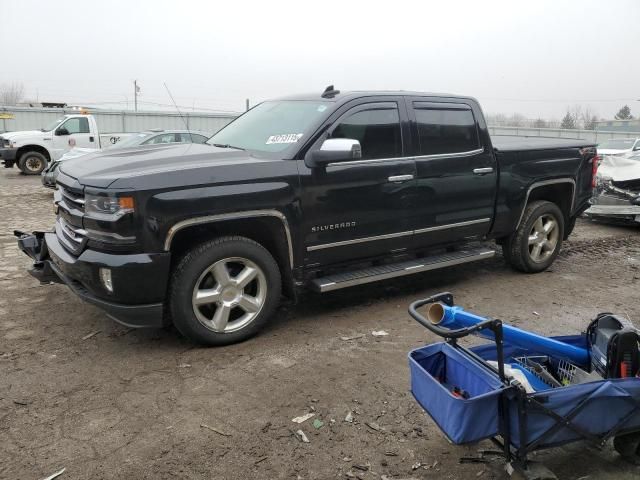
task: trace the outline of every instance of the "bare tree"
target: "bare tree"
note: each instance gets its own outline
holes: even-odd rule
[[[521,114],[517,113],[513,113],[508,119],[508,124],[511,126],[517,127],[521,127],[525,126],[526,121],[526,117]]]
[[[588,130],[595,130],[596,124],[598,120],[597,114],[589,107],[586,107],[582,109],[580,120],[583,129]]]
[[[548,122],[541,118],[537,118],[533,123],[533,127],[536,128],[548,128]]]
[[[2,84],[0,87],[0,105],[14,106],[18,104],[23,98],[24,94],[24,86],[20,83],[15,82],[10,84]]]

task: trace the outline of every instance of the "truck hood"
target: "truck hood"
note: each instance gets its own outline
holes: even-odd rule
[[[44,132],[36,130],[32,131],[27,131],[9,132],[0,134],[3,138],[8,140],[17,141],[24,138],[32,138],[35,136],[37,137],[50,132]]]
[[[59,168],[62,173],[77,180],[82,185],[103,188],[141,188],[166,182],[169,173],[202,170],[203,180],[211,181],[211,175],[207,170],[214,166],[232,166],[242,164],[262,163],[270,161],[253,157],[244,151],[227,148],[220,148],[204,144],[180,144],[176,145],[155,145],[136,147],[126,149],[108,150],[87,154],[64,162]],[[162,177],[162,182],[158,182],[158,177]]]

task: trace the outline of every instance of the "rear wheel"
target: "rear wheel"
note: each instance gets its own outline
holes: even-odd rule
[[[29,151],[22,154],[18,162],[18,166],[23,173],[29,175],[36,175],[41,173],[47,165],[47,161],[46,157],[42,154],[38,152],[33,151]]]
[[[182,334],[195,342],[211,345],[223,345],[238,342],[255,335],[266,323],[279,303],[281,288],[281,277],[277,263],[266,249],[252,240],[242,237],[223,237],[201,244],[184,255],[172,275],[169,297],[169,306],[173,323]]]
[[[515,269],[529,273],[535,273],[546,270],[553,262],[557,256],[561,247],[564,233],[564,217],[557,205],[548,201],[534,201],[527,206],[517,230],[503,243],[503,250],[505,258]]]

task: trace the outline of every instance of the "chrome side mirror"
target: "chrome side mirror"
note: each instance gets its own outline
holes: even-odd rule
[[[345,161],[350,161],[362,159],[362,153],[361,146],[358,140],[342,138],[329,138],[324,141],[319,150],[311,152],[308,164],[309,167],[315,167],[324,166],[330,163]]]

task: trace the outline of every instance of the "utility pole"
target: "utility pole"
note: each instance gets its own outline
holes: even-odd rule
[[[137,80],[134,80],[134,109],[137,113],[137,98],[139,91],[140,93],[140,88],[137,83]]]
[[[248,98],[246,100],[246,110],[247,112],[250,108],[250,102]]]

